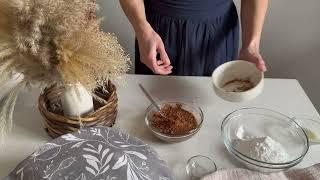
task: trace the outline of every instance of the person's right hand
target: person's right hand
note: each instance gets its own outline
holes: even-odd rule
[[[140,57],[141,62],[143,63],[156,74],[165,75],[172,73],[172,68],[170,60],[167,54],[165,49],[164,44],[161,38],[152,28],[149,24],[144,29],[141,33],[137,33],[137,38],[139,47]],[[158,54],[160,55],[160,59],[156,59]]]

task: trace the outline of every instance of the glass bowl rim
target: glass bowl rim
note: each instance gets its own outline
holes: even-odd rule
[[[309,150],[309,145],[310,147],[309,140],[305,131],[294,119],[282,113],[266,108],[251,107],[247,107],[245,108],[241,108],[233,111],[226,116],[223,120],[221,124],[221,131],[223,138],[223,140],[227,142],[228,143],[224,143],[225,145],[230,147],[232,150],[232,154],[236,155],[233,151],[239,154],[244,157],[249,159],[250,161],[257,162],[263,164],[276,166],[278,165],[280,166],[285,165],[289,165],[293,164],[298,161],[302,159],[306,155]],[[225,124],[229,121],[229,117],[235,113],[238,112],[245,110],[255,110],[253,109],[260,110],[265,110],[285,117],[295,124],[295,125],[299,127],[299,128],[303,133],[306,140],[306,147],[304,148],[304,152],[297,158],[293,160],[287,162],[279,163],[273,163],[261,161],[257,160],[246,155],[242,153],[232,146],[232,145],[228,138],[226,138],[226,134],[224,130],[224,128]],[[242,158],[238,156],[241,159],[247,162],[249,162]],[[260,166],[252,163],[249,163],[258,166]]]

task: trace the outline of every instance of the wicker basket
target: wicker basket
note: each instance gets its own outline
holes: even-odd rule
[[[61,102],[60,98],[63,91],[63,87],[51,86],[53,87],[46,88],[39,98],[39,110],[45,121],[45,128],[48,134],[53,138],[57,137],[64,134],[76,131],[80,128],[80,123],[84,127],[88,127],[100,125],[110,127],[114,125],[116,119],[117,113],[117,104],[118,100],[116,92],[116,87],[110,82],[106,85],[107,93],[100,88],[96,89],[95,94],[101,98],[107,101],[107,104],[105,105],[94,99],[94,110],[95,111],[81,117],[81,121],[78,120],[80,119],[67,117],[63,115],[63,111],[61,107]]]

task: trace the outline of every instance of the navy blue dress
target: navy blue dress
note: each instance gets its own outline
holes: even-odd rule
[[[155,31],[159,34],[163,41],[167,52],[173,66],[173,75],[204,76],[210,76],[215,68],[223,63],[237,58],[238,54],[239,36],[239,22],[236,8],[232,0],[145,0],[145,6],[147,19]],[[154,74],[145,65],[141,63],[138,45],[136,40],[135,70],[137,74]]]

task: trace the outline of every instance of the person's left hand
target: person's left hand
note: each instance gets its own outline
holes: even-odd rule
[[[240,52],[239,59],[241,60],[245,60],[254,63],[260,71],[265,72],[267,71],[267,69],[264,61],[260,53],[258,48],[254,48],[248,47],[250,48],[242,48]]]

